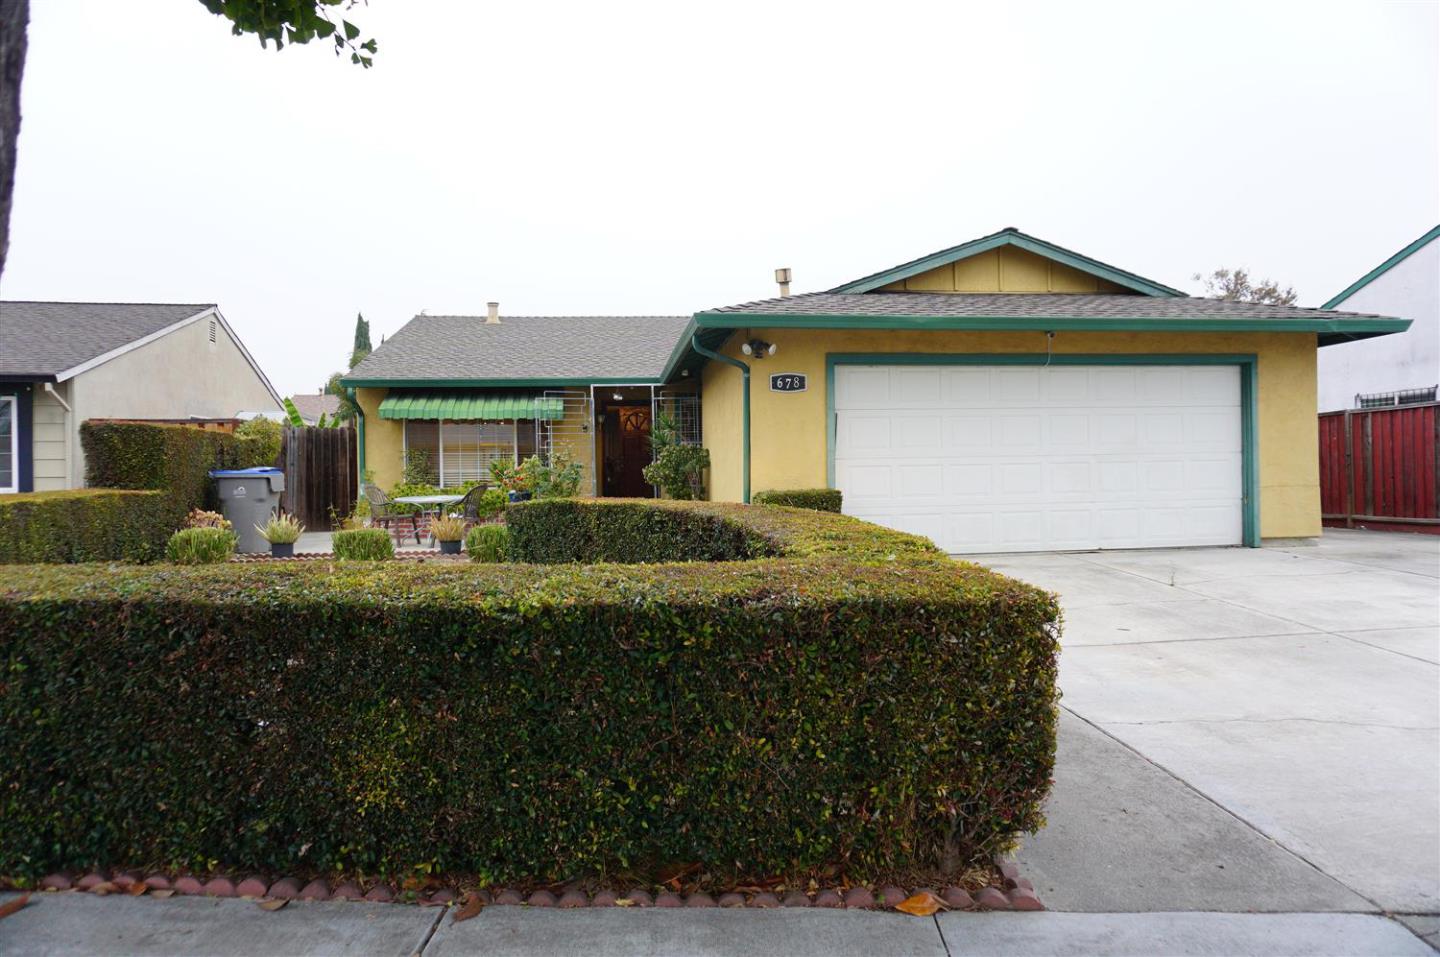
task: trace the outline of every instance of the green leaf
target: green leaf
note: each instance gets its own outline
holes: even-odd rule
[[[352,41],[356,39],[360,34],[360,29],[347,20],[342,22],[345,38]]]

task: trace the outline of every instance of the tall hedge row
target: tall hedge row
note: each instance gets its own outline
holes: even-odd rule
[[[174,507],[165,492],[88,489],[0,496],[0,564],[48,562],[153,561],[163,557],[167,538],[173,529]]]
[[[762,557],[739,561],[589,565],[334,563],[124,567],[101,576],[86,566],[27,566],[0,577],[0,736],[7,752],[0,773],[0,873],[31,877],[55,868],[105,866],[361,871],[402,877],[426,869],[475,875],[482,880],[555,880],[697,862],[717,881],[830,872],[861,879],[976,863],[1040,823],[1055,750],[1057,607],[1051,595],[977,567],[950,562],[921,540],[836,515],[699,503],[651,503],[648,529],[665,542],[702,539]],[[637,503],[545,503],[509,510],[516,538],[575,522],[575,547],[651,559],[634,542]]]
[[[146,489],[168,489],[181,516],[194,508],[214,507],[214,486],[207,473],[214,468],[242,468],[273,463],[265,460],[265,440],[187,426],[87,421],[81,424],[80,433],[85,456],[87,485],[93,488]]]

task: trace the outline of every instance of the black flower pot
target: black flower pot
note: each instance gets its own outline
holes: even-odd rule
[[[458,540],[449,541],[441,540],[439,546],[441,554],[453,555],[457,555],[461,553],[462,542]]]
[[[510,491],[508,494],[508,499],[511,503],[528,501],[532,498],[532,493],[528,491]]]
[[[289,558],[294,556],[294,543],[284,543],[274,542],[270,544],[272,558]]]

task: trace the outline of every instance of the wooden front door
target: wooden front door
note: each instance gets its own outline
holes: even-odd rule
[[[644,480],[643,468],[651,462],[650,438],[651,428],[651,408],[647,405],[613,407],[606,416],[605,443],[605,487],[607,495],[622,497],[653,497],[652,487]]]

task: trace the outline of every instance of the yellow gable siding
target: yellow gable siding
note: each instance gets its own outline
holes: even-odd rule
[[[1128,293],[1132,291],[1102,279],[1015,247],[1004,246],[886,285],[880,291],[897,292],[993,293],[998,292],[1029,293]]]

